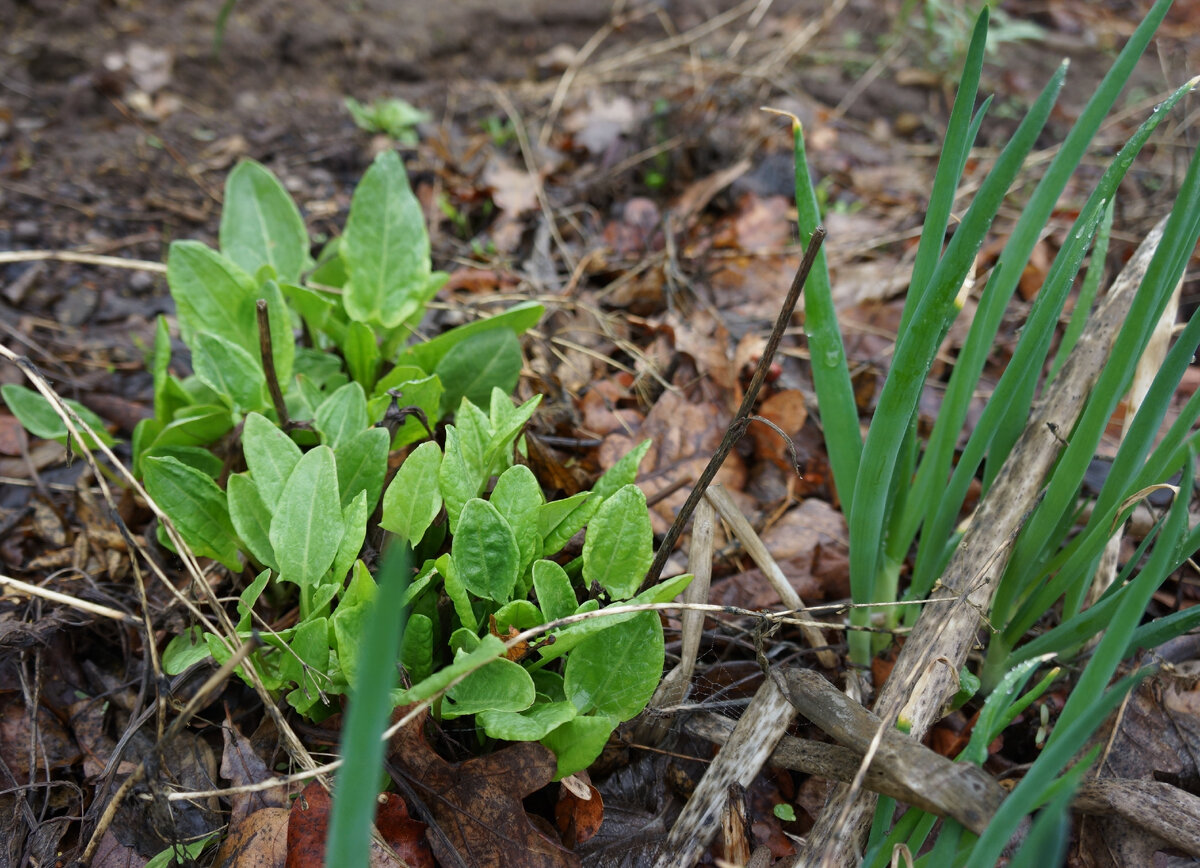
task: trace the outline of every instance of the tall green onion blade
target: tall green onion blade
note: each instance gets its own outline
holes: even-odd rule
[[[977,113],[972,117],[985,52],[990,9],[985,5],[977,17],[937,168],[899,329],[903,334],[918,303],[930,287],[930,281],[941,254],[958,184],[992,98],[987,97]],[[916,509],[894,504],[890,506],[893,517],[889,534],[888,560],[897,562],[904,557],[915,533],[921,515]],[[914,417],[905,438],[915,446],[917,435]],[[909,484],[892,487],[894,491],[909,491]],[[924,500],[909,498],[908,503],[921,504]]]
[[[391,545],[384,557],[375,603],[370,608],[360,651],[357,677],[351,694],[341,738],[342,767],[337,774],[324,863],[329,866],[364,866],[368,864],[371,828],[376,813],[378,789],[384,754],[383,734],[392,708],[391,693],[397,678],[396,666],[406,614],[403,603],[409,579],[411,555],[408,545],[397,542]]]
[[[1176,637],[1200,627],[1200,605],[1189,608],[1155,620],[1141,626],[1135,631],[1125,652],[1125,657],[1129,657],[1138,650],[1155,648]]]
[[[1039,868],[1063,864],[1070,833],[1070,802],[1084,774],[1090,767],[1090,762],[1082,762],[1067,772],[1061,780],[1066,783],[1062,789],[1036,817],[1028,834],[1008,864],[1009,868]]]
[[[1050,561],[1043,573],[1054,576],[1025,602],[1016,616],[1005,628],[1005,635],[1018,639],[1067,589],[1084,583],[1092,576],[1088,566],[1099,555],[1112,531],[1113,521],[1122,503],[1134,493],[1168,478],[1185,460],[1186,440],[1191,427],[1200,416],[1200,393],[1193,394],[1166,436],[1147,460],[1147,455],[1181,380],[1200,344],[1200,316],[1193,316],[1167,355],[1114,458],[1097,498],[1089,522],[1065,551]],[[1072,617],[1079,609],[1069,606],[1064,612],[1064,619]],[[1164,458],[1178,457],[1178,463],[1168,465]]]
[[[958,491],[953,484],[948,493],[943,492],[954,456],[955,447],[968,411],[978,377],[977,372],[974,377],[952,377],[942,401],[934,427],[930,434],[912,488],[913,509],[906,514],[905,521],[889,539],[889,552],[895,557],[906,553],[923,520],[929,521],[919,510],[923,507],[932,514],[935,505],[942,504],[947,512]],[[964,368],[981,372],[992,347],[990,341],[975,337],[985,320],[977,315],[973,320],[956,362],[955,371]],[[922,597],[928,592],[940,567],[934,570],[919,560],[913,581],[913,594]],[[928,561],[933,558],[935,541],[944,541],[951,528],[939,526],[938,532],[924,532],[920,550]],[[1004,269],[998,265],[993,269],[981,296],[981,304],[985,305],[995,297],[995,288]],[[965,498],[967,488],[960,480],[961,497]],[[962,504],[960,499],[952,512],[955,516]],[[922,578],[922,572],[929,575],[927,581]]]
[[[1080,214],[1064,247],[1060,249],[1030,311],[1013,354],[989,403],[995,405],[1000,412],[986,426],[994,427],[986,457],[982,490],[988,490],[1027,423],[1029,412],[1064,304],[1103,215],[1105,203],[1101,201],[1088,203]],[[977,428],[986,424],[981,419]]]
[[[1194,80],[1180,88],[1138,128],[1114,158],[1084,206],[1070,232],[1068,243],[1060,250],[1024,329],[1013,357],[969,439],[948,486],[945,482],[956,441],[996,331],[991,323],[998,323],[1012,293],[1005,294],[1002,288],[1017,281],[1002,280],[994,270],[951,379],[914,486],[914,503],[929,504],[913,581],[913,595],[925,595],[936,577],[940,542],[950,533],[975,473],[986,453],[989,467],[984,486],[992,480],[1020,433],[1061,307],[1097,221],[1102,218],[1133,161],[1168,110],[1194,86]],[[911,542],[911,534],[896,541],[896,547]],[[915,534],[918,518],[903,530]]]
[[[896,800],[882,795],[877,802],[865,855],[861,864],[867,868],[888,868],[896,845],[909,840],[914,834],[918,834],[926,817],[936,821],[937,817],[920,809],[909,807],[901,817],[892,826],[892,819],[896,810]]]
[[[954,104],[951,113],[925,217],[899,330],[903,334],[919,301],[930,287],[929,282],[941,254],[958,184],[982,117],[982,111],[973,125],[972,118],[985,52],[990,11],[986,4],[977,17]]]
[[[1104,268],[1111,232],[1115,201],[1114,197],[1109,202],[1095,239],[1089,264],[1070,319],[1064,333],[1056,354],[1055,360],[1047,377],[1048,382],[1055,377],[1078,340],[1081,334],[1096,297],[1104,272]]]
[[[1194,155],[1163,233],[1162,239],[1150,262],[1128,315],[1113,344],[1108,363],[1104,367],[1047,485],[1046,494],[1015,544],[1012,557],[993,604],[993,620],[998,623],[1006,622],[1011,604],[1039,574],[1037,563],[1046,560],[1045,550],[1050,543],[1054,523],[1045,517],[1061,515],[1069,509],[1113,410],[1128,387],[1139,358],[1200,236],[1200,153],[1199,149]]]
[[[955,297],[999,207],[1042,128],[1062,86],[1066,68],[1065,62],[1055,73],[1010,140],[978,192],[931,278],[931,287],[919,303],[908,330],[899,337],[890,371],[879,398],[878,406],[863,449],[850,520],[851,594],[856,602],[875,602],[875,578],[882,547],[882,533],[888,486],[892,483],[900,446],[937,349],[957,311]],[[859,608],[851,611],[858,624],[868,621],[869,611]]]
[[[811,369],[834,482],[845,512],[849,515],[862,445],[857,409],[831,290],[826,255],[822,247],[804,285],[805,325],[811,357]],[[820,213],[808,166],[802,127],[798,121],[793,121],[795,190],[800,238],[804,244],[808,243],[820,222]]]
[[[892,827],[892,822],[897,806],[895,799],[887,796],[880,796],[876,803],[872,822],[870,827],[863,864],[867,866],[885,865],[889,864],[892,845],[908,835],[908,829],[901,830],[912,811],[908,812]]]
[[[1058,726],[1070,725],[1075,720],[1090,717],[1093,713],[1090,705],[1093,697],[1098,696],[1116,671],[1152,596],[1178,562],[1179,547],[1188,532],[1189,491],[1177,495],[1149,559],[1139,574],[1129,585],[1129,591],[1110,620],[1105,633],[1060,714]],[[1194,479],[1195,452],[1189,454],[1184,479]],[[1056,729],[1046,744],[1049,749],[1060,737],[1060,729]]]
[[[1109,594],[1089,608],[1057,625],[1052,629],[1018,648],[1006,657],[1010,661],[1027,661],[1050,652],[1064,659],[1074,657],[1074,651],[1103,631],[1130,591],[1133,585],[1114,583]]]
[[[1055,776],[1071,759],[1078,747],[1084,743],[1125,696],[1149,671],[1144,670],[1124,678],[1106,692],[1093,694],[1089,714],[1065,724],[1060,720],[1052,736],[1063,736],[1049,742],[1017,786],[1004,801],[973,848],[967,868],[991,868],[998,863],[1000,855],[1025,815],[1042,803],[1055,783]],[[1088,768],[1084,762],[1075,767]],[[1078,687],[1071,696],[1079,694]]]
[[[1011,666],[995,689],[990,693],[973,727],[969,743],[956,759],[982,765],[988,758],[988,746],[1012,721],[1048,687],[1053,675],[1045,679],[1024,695],[1020,693],[1036,668],[1043,660],[1031,659]]]
[[[928,854],[917,861],[918,868],[939,868],[943,866],[960,864],[959,855],[962,851],[962,844],[964,837],[969,841],[973,841],[974,835],[966,831],[964,827],[956,821],[947,819],[943,824],[937,840],[932,850]]]

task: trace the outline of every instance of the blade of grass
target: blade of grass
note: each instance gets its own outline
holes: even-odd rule
[[[1078,720],[1091,720],[1095,717],[1094,698],[1100,695],[1119,665],[1152,595],[1167,577],[1179,558],[1181,542],[1188,536],[1187,520],[1190,491],[1177,496],[1149,560],[1136,578],[1131,582],[1122,602],[1109,622],[1105,633],[1060,714],[1058,725],[1046,744],[1047,751],[1063,738],[1062,732]],[[1189,452],[1184,479],[1194,479],[1195,452]],[[1069,742],[1073,748],[1081,742]]]
[[[809,344],[813,382],[817,394],[821,420],[835,486],[845,512],[849,514],[862,445],[857,408],[832,295],[825,251],[821,249],[804,286],[804,304],[805,330]],[[808,167],[802,125],[793,117],[795,192],[800,238],[807,245],[820,223],[820,210]]]
[[[864,445],[850,520],[850,562],[852,596],[857,603],[881,601],[875,581],[880,558],[884,515],[900,447],[936,351],[957,312],[955,301],[959,288],[1005,196],[1048,117],[1065,77],[1065,61],[1052,77],[1000,155],[973,202],[931,278],[931,286],[915,310],[909,329],[899,337],[892,366],[879,398],[875,416]],[[857,663],[869,661],[869,633],[851,633],[851,653]],[[851,612],[852,623],[867,625],[871,611],[858,607]]]
[[[1115,199],[1110,199],[1095,239],[1088,268],[1069,321],[1059,345],[1053,365],[1046,379],[1051,380],[1058,373],[1082,332],[1102,280],[1111,232]]]
[[[356,681],[350,699],[341,738],[342,765],[337,774],[325,860],[326,866],[367,866],[369,857],[371,829],[375,815],[385,746],[382,738],[392,706],[391,692],[397,681],[396,661],[398,657],[406,611],[403,602],[409,578],[411,556],[407,544],[393,542],[385,555],[375,602],[368,616]]]
[[[972,119],[985,52],[990,9],[985,5],[976,19],[956,97],[951,113],[924,220],[899,330],[905,330],[918,304],[930,287],[930,280],[941,257],[957,187],[990,98]]]

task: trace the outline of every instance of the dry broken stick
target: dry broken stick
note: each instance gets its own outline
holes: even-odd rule
[[[956,763],[926,747],[913,738],[899,731],[846,696],[817,672],[792,667],[782,672],[774,671],[771,675],[781,681],[786,694],[799,713],[837,741],[862,757],[877,738],[881,741],[870,768],[878,768],[908,794],[905,801],[914,806],[942,816],[952,817],[977,834],[981,834],[1006,794],[1005,790],[978,766],[968,763]]]
[[[946,700],[957,690],[959,673],[1008,562],[1012,541],[1038,498],[1045,479],[1063,447],[1058,431],[1071,431],[1094,386],[1163,233],[1165,218],[1148,234],[1093,315],[1064,367],[1048,387],[1045,396],[1032,408],[1028,424],[1009,455],[942,576],[943,598],[926,604],[876,704],[875,713],[890,725],[903,718],[907,730],[919,739],[940,716]],[[843,789],[824,808],[801,853],[788,865],[856,865],[854,855],[870,821],[874,795]]]
[[[653,868],[686,868],[695,864],[696,859],[711,840],[719,825],[718,821],[727,802],[730,785],[735,782],[747,787],[761,769],[790,724],[796,713],[795,709],[772,679],[768,678],[757,691],[717,756],[710,765],[671,830]]]
[[[823,226],[817,226],[813,233],[752,378],[744,394],[743,401],[722,440],[666,534],[656,553],[643,587],[654,584],[658,579],[685,525],[729,453],[745,432],[762,386],[812,267],[826,235]]]

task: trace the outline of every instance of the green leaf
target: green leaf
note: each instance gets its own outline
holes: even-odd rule
[[[584,491],[563,499],[546,503],[539,509],[538,524],[539,530],[543,537],[543,555],[551,555],[556,553],[583,527],[598,508],[601,498],[592,498],[592,492]],[[588,501],[594,499],[594,504]]]
[[[504,312],[491,317],[474,321],[452,329],[430,340],[418,343],[408,348],[397,362],[401,364],[415,364],[428,373],[432,373],[446,356],[468,338],[487,331],[505,329],[518,336],[538,323],[545,311],[544,306],[535,302],[522,302]]]
[[[540,625],[544,621],[542,614],[534,604],[525,599],[511,600],[502,606],[494,613],[496,630],[503,636],[508,633],[510,627],[514,627],[520,632]]]
[[[408,704],[430,698],[442,690],[454,679],[491,659],[502,657],[507,650],[504,644],[498,637],[488,634],[481,638],[479,646],[473,651],[457,656],[453,663],[394,697],[394,705]]]
[[[366,535],[368,517],[371,510],[367,509],[366,492],[360,491],[351,502],[344,506],[342,512],[343,535],[338,545],[338,550],[328,576],[328,581],[339,587],[362,550]]]
[[[565,655],[586,639],[617,624],[623,623],[637,616],[635,611],[585,619],[554,632],[556,642],[541,646],[539,651],[542,663]],[[608,607],[665,603],[674,599],[694,578],[691,574],[684,574],[659,583],[626,601],[616,603]],[[580,614],[601,610],[597,601],[593,599],[584,602],[570,614]]]
[[[365,492],[368,512],[373,512],[379,501],[387,468],[389,437],[385,428],[368,428],[340,443],[335,450],[341,502],[344,507],[360,493]]]
[[[388,150],[378,156],[355,190],[341,245],[341,252],[349,277],[342,300],[351,319],[393,328],[421,310],[431,275],[429,241],[420,204],[412,192],[403,166],[396,152]]]
[[[413,683],[418,683],[429,677],[432,672],[433,628],[431,619],[425,615],[413,613],[409,618],[402,640],[401,661]]]
[[[362,322],[353,321],[348,325],[341,346],[351,376],[368,392],[374,389],[381,361],[381,354],[374,330]]]
[[[263,500],[254,481],[248,473],[230,475],[227,485],[228,509],[233,526],[245,547],[259,563],[279,571],[269,537],[269,531],[272,513]]]
[[[442,399],[442,412],[447,413],[455,409],[464,397],[479,406],[488,403],[493,386],[511,394],[517,383],[523,362],[519,338],[509,329],[494,329],[471,336],[461,342],[454,353],[443,356],[434,371],[439,377],[445,390]]]
[[[514,444],[521,431],[541,402],[542,395],[537,395],[518,406],[513,406],[512,399],[498,388],[492,387],[491,410],[488,425],[490,431],[484,456],[484,463],[490,474],[506,469],[512,465],[512,456]]]
[[[35,436],[65,444],[69,436],[66,426],[47,399],[39,393],[17,384],[6,384],[0,387],[0,394],[13,414],[24,427]],[[81,419],[94,429],[100,440],[108,446],[116,441],[107,433],[104,422],[94,413],[74,400],[64,399],[65,405],[75,412]],[[88,448],[96,449],[96,444],[92,437],[80,431]]]
[[[272,173],[262,165],[252,160],[242,160],[227,177],[219,234],[221,252],[249,274],[256,274],[263,265],[270,265],[281,280],[294,283],[310,262],[308,237],[303,218],[289,194]]]
[[[520,665],[500,657],[468,676],[464,680],[447,691],[443,700],[441,714],[443,719],[451,719],[465,715],[489,711],[501,711],[514,712],[522,711],[532,706],[537,696],[533,682],[528,673]],[[466,652],[460,652],[457,656],[466,657]]]
[[[161,661],[164,673],[172,676],[179,675],[195,664],[212,657],[202,630],[197,626],[192,626],[172,638],[163,651]]]
[[[644,612],[631,619],[590,637],[576,647],[568,658],[564,674],[564,684],[567,697],[582,713],[596,711],[622,721],[631,718],[640,712],[652,696],[662,674],[664,655],[662,627],[656,612]]]
[[[597,481],[593,489],[598,498],[606,499],[625,486],[635,482],[639,466],[652,444],[652,440],[645,440],[622,457],[606,472]]]
[[[219,477],[224,469],[224,462],[207,449],[193,446],[156,446],[146,451],[143,457],[160,457],[167,456],[175,458],[181,462],[203,472],[214,480]],[[152,422],[154,420],[142,420]]]
[[[443,578],[443,584],[447,595],[450,599],[461,624],[467,630],[473,633],[478,629],[478,623],[466,587],[461,580],[457,567],[451,555],[447,553],[440,556],[436,562],[437,571]]]
[[[532,471],[524,465],[514,465],[499,476],[490,496],[489,501],[507,521],[516,539],[521,556],[519,569],[522,573],[540,555],[542,540],[538,527],[538,514],[544,500],[540,487]]]
[[[653,559],[653,535],[644,494],[634,485],[630,484],[623,487],[605,501],[589,523],[583,550],[583,573],[586,583],[597,582],[617,601],[634,595],[644,579]]]
[[[153,441],[151,448],[174,446],[204,446],[215,442],[233,427],[233,420],[229,408],[219,405],[199,404],[185,407],[177,411],[173,420],[162,428]]]
[[[445,433],[445,451],[438,470],[438,482],[442,497],[445,503],[451,533],[456,533],[461,511],[467,502],[479,494],[486,480],[469,457],[465,454],[459,432],[455,426],[447,426]]]
[[[345,263],[341,255],[342,237],[338,236],[329,240],[318,255],[316,266],[309,277],[309,282],[337,289],[343,288],[347,278],[345,268]]]
[[[343,369],[342,363],[335,354],[323,351],[304,347],[297,350],[294,363],[294,373],[308,378],[317,388],[332,391],[347,381]]]
[[[165,317],[160,314],[156,319],[153,355],[150,366],[153,378],[154,392],[154,418],[164,425],[172,414],[167,402],[167,387],[169,366],[171,355],[171,344],[168,325]]]
[[[579,715],[555,729],[542,739],[541,743],[553,751],[558,759],[556,780],[586,768],[599,757],[618,722],[615,718],[602,715]]]
[[[492,504],[474,497],[464,506],[453,541],[451,552],[458,575],[467,589],[475,595],[504,603],[511,598],[519,574],[520,552],[512,529]]]
[[[223,397],[234,410],[240,412],[256,411],[265,408],[269,402],[264,374],[259,359],[229,340],[208,332],[201,332],[195,335],[193,342],[193,365],[198,378]]]
[[[392,383],[388,383],[396,369],[376,385],[378,396],[370,402],[373,408],[378,401],[382,408],[378,412],[378,416],[371,414],[377,422],[392,402],[392,397],[385,394],[390,388],[401,394],[395,401],[399,408],[412,407],[422,411],[432,428],[440,418],[440,403],[443,390],[441,383],[436,375],[412,377],[408,372],[420,370],[412,367],[404,369],[406,374]],[[407,417],[397,430],[392,443],[392,448],[397,449],[428,437],[428,432],[416,414]]]
[[[146,458],[143,464],[144,484],[148,494],[168,516],[184,540],[195,554],[216,559],[231,570],[239,571],[238,542],[229,515],[225,494],[207,474],[170,457]]]
[[[460,627],[451,634],[447,643],[453,653],[466,652],[470,652],[478,648],[481,640],[479,636],[473,630],[466,627]]]
[[[442,457],[438,445],[431,441],[419,446],[409,455],[391,481],[384,495],[380,526],[414,544],[419,542],[441,509],[442,501],[438,480]]]
[[[332,565],[344,532],[334,453],[326,446],[318,446],[302,457],[288,478],[272,519],[269,536],[280,570],[281,578],[302,585],[315,585]]]
[[[547,620],[555,620],[573,614],[578,606],[578,602],[569,578],[563,568],[555,562],[546,560],[535,561],[532,570],[534,587],[536,591],[538,603],[542,612]]]
[[[356,382],[350,382],[336,390],[316,408],[314,422],[321,434],[325,444],[336,450],[339,445],[356,436],[368,427],[366,397],[361,385]]]
[[[247,586],[239,596],[237,607],[239,618],[237,629],[239,633],[250,630],[253,622],[252,611],[255,604],[265,588],[271,576],[271,569],[264,569],[254,580],[251,584]]]
[[[145,863],[144,868],[166,868],[191,862],[199,858],[202,852],[219,837],[216,832],[204,836],[197,840],[175,844],[158,853]]]
[[[338,319],[340,309],[335,298],[310,288],[282,280],[279,286],[281,293],[300,315],[310,333],[324,332],[337,342],[339,338],[344,338],[344,325]]]
[[[360,560],[355,565],[350,589],[335,610],[331,620],[333,635],[337,645],[338,661],[343,675],[348,683],[354,683],[361,658],[361,642],[366,625],[376,607],[374,603],[378,595],[378,589]]]
[[[288,435],[260,414],[251,412],[246,418],[242,433],[242,444],[247,466],[264,501],[273,504],[278,504],[286,482],[301,457],[301,450]]]
[[[184,342],[191,346],[197,333],[206,332],[218,335],[238,345],[249,353],[259,345],[255,304],[257,289],[252,277],[233,262],[200,242],[184,240],[172,242],[168,252],[167,277],[171,294],[176,303],[177,319]]]
[[[543,738],[553,730],[577,716],[576,706],[569,702],[539,702],[523,712],[489,711],[479,712],[477,722],[489,736],[509,741],[537,741]]]
[[[306,713],[321,700],[322,690],[329,682],[330,655],[328,618],[319,617],[304,621],[298,625],[288,646],[291,652],[282,654],[280,660],[280,675],[286,681],[298,686],[286,696],[288,702],[300,713]]]

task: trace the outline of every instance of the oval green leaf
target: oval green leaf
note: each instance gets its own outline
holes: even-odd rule
[[[589,523],[583,550],[583,574],[587,583],[598,582],[617,601],[632,596],[641,584],[653,560],[653,534],[644,494],[634,484],[624,486],[604,502]]]
[[[440,510],[442,501],[438,478],[442,458],[440,448],[431,441],[420,445],[409,455],[393,478],[384,495],[380,525],[385,529],[400,536],[414,545],[420,541]]]
[[[564,674],[564,684],[567,697],[582,712],[596,712],[614,717],[620,721],[630,719],[642,710],[653,694],[661,677],[664,659],[663,630],[656,612],[644,612],[631,619],[615,625],[582,641],[569,655]]]
[[[343,533],[342,515],[334,454],[327,446],[318,446],[302,457],[287,480],[271,524],[269,537],[276,556],[282,578],[303,585],[315,585],[331,566],[336,556]]]
[[[511,598],[519,574],[520,564],[520,553],[516,539],[508,523],[490,503],[474,497],[464,505],[453,541],[451,553],[458,576],[469,591],[477,596],[505,603]]]

